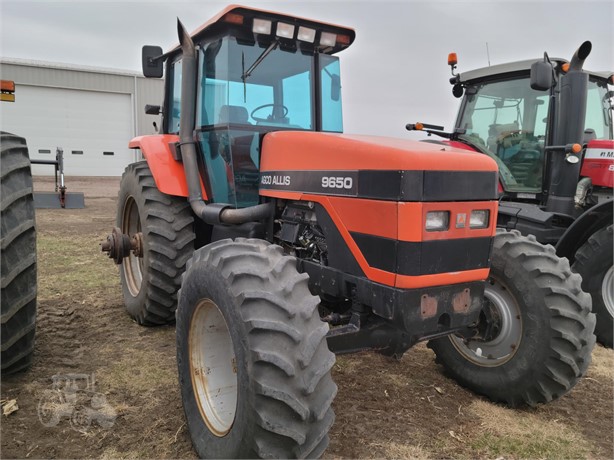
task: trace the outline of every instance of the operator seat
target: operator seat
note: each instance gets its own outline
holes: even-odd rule
[[[225,124],[249,124],[249,116],[248,112],[246,108],[242,106],[228,105],[222,105],[220,109],[218,122]]]

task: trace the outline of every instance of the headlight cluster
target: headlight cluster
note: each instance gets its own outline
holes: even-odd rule
[[[425,226],[426,231],[444,231],[449,229],[450,225],[450,211],[431,211],[426,213]],[[490,212],[489,210],[472,210],[469,217],[468,227],[472,229],[482,229],[487,228],[489,224]],[[465,228],[467,225],[467,217],[466,213],[457,213],[455,226],[458,228]]]
[[[266,19],[254,18],[252,24],[252,32],[256,34],[265,35],[272,35],[274,30],[275,36],[286,39],[296,39],[304,42],[315,43],[317,30],[315,29],[303,26],[298,26],[298,30],[294,24],[290,24],[279,21],[274,21]],[[350,41],[350,36],[323,31],[320,33],[318,45],[323,46],[327,46],[334,47],[337,43],[349,45]],[[230,22],[238,24],[244,24],[244,17],[238,14],[228,14],[225,18],[226,22]]]

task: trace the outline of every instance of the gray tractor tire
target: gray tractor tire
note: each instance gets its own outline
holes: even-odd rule
[[[581,277],[570,270],[568,259],[556,257],[554,247],[541,245],[533,236],[524,237],[515,231],[509,232],[498,230],[494,243],[491,269],[485,292],[485,301],[480,320],[475,329],[475,335],[471,340],[453,335],[428,342],[435,353],[437,362],[443,365],[446,372],[462,385],[497,402],[503,402],[513,407],[551,402],[569,392],[587,371],[595,341],[594,331],[595,317],[591,310],[591,297],[581,289]]]
[[[612,348],[613,344],[614,316],[614,268],[613,263],[614,244],[613,225],[601,229],[590,236],[588,240],[576,253],[572,270],[576,272],[582,276],[582,288],[591,295],[593,308],[596,318],[595,333],[598,341],[607,347]]]
[[[176,328],[178,369],[183,405],[193,445],[200,458],[316,458],[322,455],[329,442],[328,433],[334,421],[334,415],[331,405],[337,389],[330,375],[336,358],[328,349],[326,341],[328,325],[320,320],[318,312],[319,299],[309,292],[307,275],[298,273],[295,258],[285,255],[281,247],[259,240],[238,238],[216,242],[197,250],[188,265],[180,293]]]
[[[29,157],[25,139],[2,131],[1,136],[1,156],[0,160],[1,178],[1,251],[0,259],[1,269],[1,367],[2,376],[27,369],[31,365],[34,351],[37,305],[37,264],[35,216],[31,170]]]
[[[140,231],[143,235],[143,257],[137,257],[132,253],[124,259],[120,267],[120,276],[125,307],[129,315],[139,324],[149,326],[168,324],[174,321],[177,302],[177,295],[186,263],[193,253],[195,236],[193,215],[187,199],[164,194],[158,190],[146,160],[128,165],[121,179],[118,203],[116,223],[123,233],[131,236]]]

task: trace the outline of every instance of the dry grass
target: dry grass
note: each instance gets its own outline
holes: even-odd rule
[[[418,445],[399,444],[399,443],[392,442],[384,445],[372,445],[375,447],[380,447],[379,451],[385,458],[400,459],[427,460],[432,458],[427,451]]]
[[[155,393],[176,386],[177,380],[175,368],[166,364],[170,357],[156,352],[133,349],[116,362],[106,368],[98,370],[97,377],[105,389],[126,392],[154,397]]]
[[[604,348],[603,346],[597,345],[594,349],[592,355],[592,362],[589,368],[589,375],[595,377],[603,379],[611,384],[614,384],[614,355],[611,350]]]
[[[102,239],[95,236],[79,235],[64,236],[43,234],[39,233],[37,240],[39,265],[54,268],[45,270],[44,276],[39,276],[39,291],[42,298],[50,297],[54,295],[65,295],[67,289],[76,288],[80,291],[85,291],[105,288],[108,284],[110,279],[116,280],[116,270],[113,263],[108,263],[101,254],[99,244]]]
[[[591,444],[578,433],[569,426],[554,420],[544,419],[534,412],[513,410],[501,407],[484,401],[479,400],[472,403],[467,410],[476,417],[483,431],[469,441],[471,447],[479,456],[494,457],[504,456],[515,458],[585,458],[591,454]]]

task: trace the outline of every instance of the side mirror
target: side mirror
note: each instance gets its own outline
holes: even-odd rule
[[[331,99],[334,101],[339,101],[340,99],[341,93],[341,89],[340,76],[335,74],[331,74]]]
[[[543,61],[538,61],[532,64],[530,74],[530,85],[532,89],[539,91],[547,91],[554,85],[553,71],[553,67],[551,63],[545,60]]]
[[[453,86],[452,92],[454,96],[454,97],[459,98],[463,96],[464,90],[464,89],[462,85],[463,84],[457,83]]]
[[[161,112],[161,106],[159,105],[152,105],[148,104],[146,105],[145,106],[145,113],[149,115],[159,115]]]
[[[142,47],[142,67],[144,76],[148,78],[161,78],[163,75],[163,51],[161,47],[157,46],[149,46],[147,45]]]

